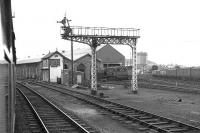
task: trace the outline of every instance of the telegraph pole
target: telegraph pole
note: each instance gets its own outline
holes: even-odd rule
[[[71,79],[72,77],[72,85],[74,84],[73,80],[74,82],[73,78],[74,80],[74,75],[73,77],[74,73],[73,70],[74,72],[73,61],[73,41],[71,36],[71,65],[72,75]],[[72,32],[71,33],[72,35]]]

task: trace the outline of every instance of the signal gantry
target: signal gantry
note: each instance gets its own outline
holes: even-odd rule
[[[61,27],[61,35],[62,39],[63,39],[86,44],[90,46],[91,48],[92,54],[91,67],[91,92],[92,94],[96,94],[97,90],[97,83],[96,64],[96,48],[102,44],[124,45],[128,45],[131,47],[132,51],[132,61],[133,59],[132,68],[132,73],[131,88],[131,92],[136,93],[138,89],[137,84],[137,75],[136,52],[136,47],[137,39],[140,38],[139,33],[139,29],[131,28],[116,28],[96,27],[92,27],[72,26],[67,26],[63,23]]]

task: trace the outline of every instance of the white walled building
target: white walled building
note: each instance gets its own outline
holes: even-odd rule
[[[61,70],[66,69],[68,69],[70,65],[71,61],[71,60],[64,56],[60,53],[58,51],[54,51],[56,52],[49,53],[45,56],[42,59],[42,80],[44,81],[57,82],[57,78],[61,78]]]

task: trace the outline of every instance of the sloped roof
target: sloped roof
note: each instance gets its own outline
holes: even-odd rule
[[[75,60],[73,61],[75,62],[85,57],[86,56],[90,56],[91,58],[92,55],[88,53],[89,54],[86,54],[82,56],[79,58],[78,58]],[[101,62],[101,59],[97,59],[99,58],[95,59],[100,62]]]
[[[49,58],[51,56],[56,52],[49,52],[48,54],[41,58],[44,59]]]
[[[8,64],[8,62],[4,60],[0,60],[0,64]]]
[[[57,52],[58,53],[62,55],[70,60],[71,60],[71,51],[60,52],[58,51],[53,51],[55,52],[50,52],[44,56],[42,57],[33,58],[27,59],[18,60],[17,63],[18,64],[23,64],[34,63],[42,61],[42,59],[45,59],[50,57],[55,53]],[[86,48],[82,49],[78,48],[79,49],[76,49],[72,52],[74,52],[73,55],[73,60],[76,61],[82,57],[86,56],[88,53],[91,57],[91,50],[90,48]],[[101,49],[103,47],[107,45],[104,44],[102,45],[97,47],[97,51]],[[100,61],[102,60],[98,59],[96,59]]]
[[[41,58],[32,58],[32,59],[18,60],[17,59],[17,64],[23,64],[34,63],[41,62]]]
[[[87,55],[85,54],[90,54],[91,56],[91,48],[77,48],[79,49],[74,49],[73,54],[73,59],[76,60],[82,57],[83,56]],[[71,51],[66,51],[62,52],[59,52],[68,58],[71,59]],[[97,52],[105,46],[110,44],[103,44],[99,46],[98,46],[96,50]],[[115,50],[119,52],[119,51],[114,48]]]
[[[90,53],[86,51],[81,51],[83,52],[79,53],[76,51],[74,51],[73,56],[73,60],[76,61],[88,55],[91,56],[91,54]],[[62,52],[63,55],[71,60],[71,52]],[[102,60],[98,59],[96,60],[100,61]]]
[[[119,50],[117,50],[117,48],[115,48],[115,45],[110,45],[110,44],[103,45],[102,47],[100,47],[99,49],[97,49],[97,52],[101,50],[109,47],[111,48],[122,56],[124,57],[124,55],[121,52],[119,52]],[[97,48],[98,48],[98,47]]]
[[[77,53],[75,52],[77,51],[74,51],[73,56],[73,60],[76,60],[88,54],[87,52]],[[71,60],[71,50],[70,52],[66,51],[68,52],[64,52],[60,53],[63,54],[63,55]]]

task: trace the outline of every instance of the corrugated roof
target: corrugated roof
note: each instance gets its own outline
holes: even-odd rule
[[[18,60],[17,59],[17,64],[23,64],[34,63],[42,61],[41,60],[41,58],[32,58],[32,59]]]
[[[75,61],[84,56],[88,54],[91,55],[91,50],[90,48],[86,48],[82,49],[78,48],[79,49],[75,49],[73,52],[75,53],[73,53],[73,57],[74,61]],[[43,59],[48,58],[53,54],[56,52],[54,51],[55,52],[50,52],[46,55],[44,57],[36,58],[27,59],[19,60],[18,59],[17,64],[23,64],[34,63],[39,62]],[[58,53],[64,54],[63,55],[71,60],[71,51],[67,51],[63,52],[64,51]],[[105,46],[105,44],[102,45],[97,47],[97,51],[101,49],[101,48]]]

